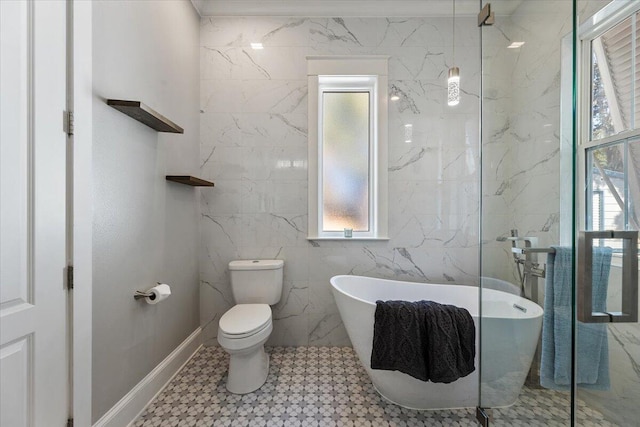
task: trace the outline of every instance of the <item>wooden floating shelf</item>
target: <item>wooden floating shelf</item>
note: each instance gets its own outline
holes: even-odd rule
[[[146,125],[159,132],[178,133],[182,134],[185,130],[165,117],[143,103],[138,101],[107,99],[107,104],[121,112]]]
[[[166,180],[175,182],[186,185],[195,186],[213,187],[215,183],[208,181],[196,177],[190,176],[183,176],[167,175]]]

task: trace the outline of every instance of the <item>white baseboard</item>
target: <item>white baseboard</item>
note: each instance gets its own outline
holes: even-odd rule
[[[128,426],[136,420],[146,407],[164,388],[198,350],[201,346],[201,328],[199,327],[132,389],[93,425],[93,427],[117,427]]]

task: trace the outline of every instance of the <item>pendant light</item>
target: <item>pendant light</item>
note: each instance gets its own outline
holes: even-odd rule
[[[459,68],[454,65],[448,70],[448,83],[447,85],[448,89],[447,94],[448,92],[447,101],[449,106],[454,106],[459,104],[460,100],[460,81]],[[452,27],[453,55],[453,64],[455,64],[455,0],[453,0],[453,23]]]

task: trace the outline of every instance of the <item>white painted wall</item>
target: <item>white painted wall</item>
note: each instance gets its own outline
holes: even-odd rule
[[[199,317],[198,288],[198,190],[187,186],[166,182],[165,174],[197,174],[199,155],[199,51],[199,18],[189,0],[174,1],[93,1],[93,192],[94,196],[93,245],[93,316],[92,421],[97,420],[197,328]],[[185,134],[160,134],[106,105],[104,98],[141,100],[184,128]],[[153,286],[158,280],[172,285],[172,296],[165,302],[152,306],[133,300],[133,292]]]

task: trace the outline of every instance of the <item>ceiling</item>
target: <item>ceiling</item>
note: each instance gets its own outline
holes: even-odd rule
[[[191,0],[201,16],[303,16],[307,17],[330,16],[384,17],[451,16],[452,12],[453,0]],[[456,15],[476,15],[479,10],[479,0],[456,0]],[[491,2],[495,10],[501,15],[510,15],[524,0],[495,0]]]

